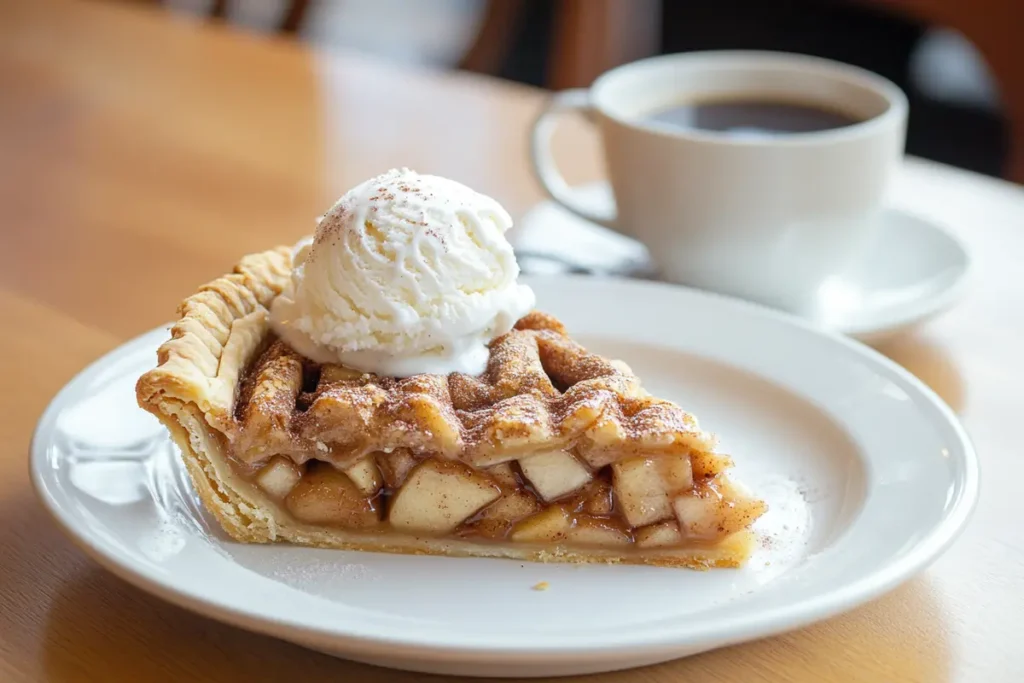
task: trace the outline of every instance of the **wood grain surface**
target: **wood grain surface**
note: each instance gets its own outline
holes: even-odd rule
[[[0,1],[0,445],[0,680],[5,681],[405,681],[418,677],[338,660],[207,620],[148,596],[99,569],[59,533],[33,498],[26,475],[27,450],[34,423],[53,394],[83,366],[128,338],[168,320],[180,298],[233,263],[240,254],[297,239],[344,188],[390,167],[403,165],[456,178],[503,201],[515,216],[542,198],[528,170],[524,136],[544,97],[540,92],[474,76],[398,69],[351,54],[320,54],[283,39],[256,37],[146,8],[102,2]],[[923,162],[910,161],[896,188],[896,204],[943,222],[970,244],[978,265],[969,296],[955,309],[882,350],[935,388],[962,417],[976,442],[983,466],[982,500],[965,534],[932,568],[893,593],[851,613],[794,633],[641,670],[594,678],[611,681],[983,682],[1024,680],[1024,569],[1022,421],[1024,405],[1024,191],[1016,186]],[[602,176],[597,141],[582,123],[568,122],[558,136],[556,152],[574,182]]]

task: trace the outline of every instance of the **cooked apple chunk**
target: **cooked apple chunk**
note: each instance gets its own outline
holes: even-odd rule
[[[621,546],[631,544],[633,540],[628,531],[611,519],[585,516],[579,516],[569,534],[569,539],[573,542],[581,545],[596,546]]]
[[[485,517],[514,522],[536,513],[540,508],[540,504],[534,496],[525,490],[518,489],[505,492],[499,499],[484,509],[481,514]]]
[[[557,543],[566,539],[573,527],[573,520],[568,511],[562,506],[552,506],[533,516],[519,522],[513,529],[511,539],[517,542]]]
[[[728,456],[711,451],[695,451],[690,455],[691,462],[692,474],[693,478],[698,480],[708,477],[712,477],[732,467],[733,463],[732,459]]]
[[[527,457],[518,462],[524,476],[547,503],[579,489],[591,479],[591,474],[588,468],[567,452],[559,450]]]
[[[486,469],[485,473],[500,486],[502,493],[497,500],[484,508],[468,523],[459,530],[462,536],[479,536],[495,539],[505,539],[515,523],[538,512],[541,506],[535,495],[521,487],[520,483],[509,462]]]
[[[497,483],[504,488],[518,488],[520,484],[512,468],[511,463],[506,462],[489,468],[483,471]]]
[[[690,457],[674,455],[655,456],[655,461],[666,490],[672,495],[692,488],[694,480]]]
[[[617,463],[612,466],[615,495],[624,516],[633,527],[640,527],[673,518],[671,496],[692,486],[692,477],[687,456],[661,455],[644,458],[635,458]]]
[[[587,489],[583,492],[585,496],[582,507],[583,512],[593,515],[608,515],[612,513],[614,508],[612,487],[608,482],[601,479],[595,479]]]
[[[502,491],[490,478],[460,462],[431,459],[425,461],[410,472],[404,484],[392,498],[389,517],[390,524],[397,529],[435,534],[449,533],[471,516],[500,497]]]
[[[474,520],[461,529],[462,535],[478,535],[495,539],[502,539],[506,537],[515,523],[538,512],[540,508],[540,504],[532,494],[522,489],[512,488],[505,488],[500,498],[480,511]]]
[[[379,469],[372,456],[366,455],[344,471],[352,480],[363,494],[368,497],[373,497],[378,493],[383,485],[383,478]]]
[[[380,512],[374,502],[365,496],[348,476],[325,463],[318,463],[304,475],[287,496],[285,503],[291,514],[300,521],[312,524],[334,525],[349,528],[363,528],[376,525],[380,520]]]
[[[665,520],[665,521],[638,529],[634,532],[635,540],[638,547],[643,548],[650,548],[672,546],[680,544],[684,540],[678,524],[675,520]]]
[[[724,529],[719,523],[718,510],[728,505],[717,492],[701,491],[694,490],[678,497],[673,502],[673,507],[681,528],[685,530],[687,537],[712,538],[724,535]]]
[[[274,456],[259,472],[256,476],[256,484],[265,492],[276,499],[283,500],[302,477],[302,470],[290,460],[282,456]]]
[[[731,486],[728,481],[717,478],[698,485],[673,500],[673,509],[683,532],[688,538],[718,539],[745,528],[765,511],[767,507],[764,502],[746,496]]]
[[[388,453],[380,452],[376,454],[375,460],[386,484],[389,488],[396,489],[402,486],[409,472],[417,465],[418,461],[409,450],[402,448]]]

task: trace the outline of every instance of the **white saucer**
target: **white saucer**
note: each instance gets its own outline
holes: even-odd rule
[[[970,268],[969,253],[960,241],[944,229],[921,218],[896,209],[888,209],[884,215],[884,224],[875,241],[848,271],[839,275],[822,289],[817,313],[811,321],[864,341],[875,342],[902,332],[951,306],[964,291]],[[573,272],[616,275],[656,279],[657,275],[647,250],[641,243],[575,216],[550,200],[536,206],[523,217],[510,237],[518,252],[524,272],[533,273]],[[613,198],[608,184],[601,182],[580,186],[576,190],[581,201],[605,212],[613,207]]]
[[[156,346],[168,337],[165,329],[154,330],[106,355],[69,383],[44,413],[32,443],[31,474],[39,498],[67,534],[102,565],[142,589],[207,616],[333,654],[378,665],[426,672],[494,676],[576,675],[641,666],[794,629],[844,611],[884,593],[926,566],[954,540],[977,500],[978,459],[951,410],[911,374],[866,347],[755,305],[679,287],[635,280],[558,276],[527,279],[539,296],[539,305],[560,317],[584,344],[630,363],[652,392],[675,400],[696,413],[739,463],[736,476],[769,502],[770,512],[758,522],[759,550],[744,569],[701,572],[650,567],[545,565],[510,561],[403,556],[233,543],[202,509],[161,426],[135,405],[134,380],[154,363]],[[547,591],[531,590],[541,580],[550,583]]]

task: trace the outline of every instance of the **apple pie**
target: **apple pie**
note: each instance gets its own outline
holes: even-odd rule
[[[399,379],[311,361],[272,333],[268,309],[290,279],[291,250],[281,248],[245,257],[232,272],[204,286],[183,302],[169,339],[158,351],[158,366],[139,378],[137,402],[162,421],[180,448],[187,471],[202,502],[234,540],[251,543],[285,541],[301,545],[381,552],[508,558],[542,561],[634,563],[697,568],[739,566],[753,548],[752,524],[767,507],[727,477],[731,459],[715,452],[715,441],[680,406],[648,395],[627,365],[592,354],[571,339],[556,318],[535,311],[521,318],[511,331],[492,341],[487,369],[480,376],[421,374]]]

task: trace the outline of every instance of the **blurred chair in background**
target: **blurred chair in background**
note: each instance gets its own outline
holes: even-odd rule
[[[532,23],[531,29],[543,33],[547,44],[540,47],[546,58],[542,85],[556,90],[588,84],[602,72],[619,65],[655,54],[659,46],[659,36],[661,0],[556,0],[548,3],[551,7],[548,16],[549,30],[541,30],[537,20]],[[476,37],[458,66],[467,70],[499,76],[523,28],[524,19],[531,8],[529,0],[486,0],[486,10]]]
[[[1004,166],[1004,175],[1014,181],[1024,183],[1024,45],[1020,31],[1024,26],[1024,3],[1019,0],[975,0],[968,2],[961,0],[865,0],[903,13],[934,25],[948,27],[965,37],[980,53],[991,72],[999,92],[999,102],[1009,125],[1008,158]]]
[[[714,0],[665,1],[661,0],[558,0],[549,21],[555,26],[549,48],[552,56],[542,78],[532,82],[556,89],[587,85],[609,67],[654,54],[716,49],[768,49],[810,54],[858,65],[890,78],[908,93],[911,109],[907,146],[910,153],[1024,183],[1024,46],[1018,34],[1024,23],[1024,0]]]
[[[521,27],[527,5],[526,0],[488,0],[475,38],[458,64],[460,68],[474,72],[497,76],[511,51],[515,38]]]
[[[310,4],[310,0],[284,0],[284,6],[277,24],[276,29],[284,33],[297,34],[305,18],[307,10]],[[229,18],[229,6],[242,3],[233,3],[228,0],[210,0],[206,2],[167,2],[167,0],[155,0],[163,3],[190,9],[197,12],[205,12],[210,18],[223,20]]]
[[[294,33],[318,43],[370,51],[385,58],[468,70],[553,89],[589,85],[598,74],[617,65],[656,54],[707,49],[766,49],[807,53],[855,64],[887,76],[906,90],[912,104],[907,146],[910,153],[1024,183],[1024,46],[1017,34],[1024,23],[1024,0],[622,0],[281,0],[150,0],[262,28]]]

